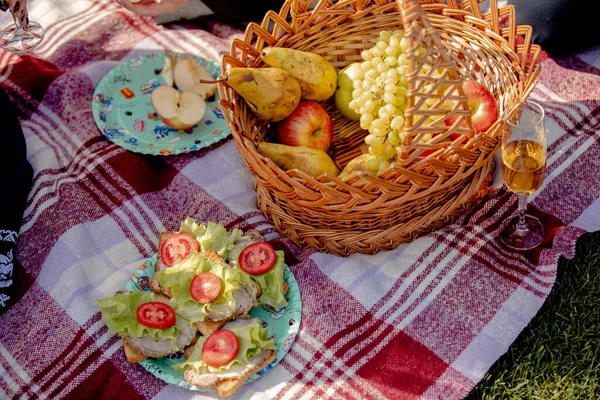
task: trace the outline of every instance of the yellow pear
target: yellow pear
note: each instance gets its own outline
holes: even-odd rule
[[[298,169],[313,177],[326,173],[333,176],[337,176],[339,170],[333,161],[326,152],[318,149],[304,146],[289,146],[281,144],[265,142],[261,142],[258,146],[258,152],[262,155],[268,157],[277,165],[284,170]]]
[[[368,169],[367,164],[368,161],[375,158],[373,155],[365,153],[358,156],[353,159],[346,165],[342,171],[338,176],[339,179],[343,181],[348,181],[355,176],[363,174],[367,174],[374,175],[374,173]],[[360,183],[361,179],[357,182]]]
[[[301,92],[299,82],[285,71],[278,68],[231,68],[225,72],[226,84],[244,98],[250,108],[256,115],[262,119],[270,122],[274,122],[282,120],[291,114],[297,106],[301,97]]]
[[[293,77],[299,81],[302,92],[302,98],[307,100],[322,101],[329,99],[335,93],[337,85],[337,74],[335,68],[323,57],[313,53],[288,48],[276,47],[266,47],[262,53],[262,58],[265,63],[272,67],[280,68],[286,71]]]

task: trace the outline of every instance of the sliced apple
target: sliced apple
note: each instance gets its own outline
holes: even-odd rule
[[[171,86],[161,85],[153,90],[151,97],[151,101],[156,113],[163,122],[168,126],[175,129],[188,129],[200,122],[206,110],[206,104],[203,98],[195,92],[188,91],[181,93]]]
[[[161,74],[167,86],[173,86],[174,82],[173,72],[174,68],[174,56],[171,54],[166,54]]]
[[[200,83],[200,79],[207,80],[214,80],[214,77],[196,60],[190,57],[186,57],[178,60],[175,66],[173,75],[175,84],[180,91],[192,91],[198,94],[205,100],[215,95],[217,88],[217,84],[208,84]]]

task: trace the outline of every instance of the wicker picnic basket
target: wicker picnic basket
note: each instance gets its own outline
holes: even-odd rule
[[[249,24],[243,38],[232,40],[230,54],[222,57],[223,72],[234,67],[266,67],[259,54],[267,46],[287,47],[316,53],[326,58],[339,70],[353,62],[361,61],[361,51],[374,45],[380,31],[403,28],[411,44],[410,49],[426,49],[407,51],[409,87],[402,147],[397,164],[376,176],[366,174],[344,181],[328,175],[314,178],[298,170],[284,171],[257,151],[257,143],[271,140],[272,126],[255,116],[242,98],[223,84],[219,84],[220,104],[240,154],[256,179],[257,205],[280,233],[302,247],[309,246],[318,251],[346,256],[355,252],[373,254],[380,250],[388,250],[447,224],[463,213],[485,194],[493,168],[493,154],[499,149],[502,125],[500,119],[486,132],[473,135],[471,116],[461,84],[464,79],[476,80],[487,86],[498,100],[501,115],[508,112],[532,90],[539,72],[539,46],[530,44],[531,30],[530,26],[516,26],[514,6],[499,8],[496,0],[490,0],[490,12],[481,14],[479,7],[480,0],[380,0],[376,1],[362,0],[286,0],[279,14],[269,11],[261,24]],[[351,160],[362,153],[367,132],[361,129],[359,123],[345,119],[330,100],[323,103],[334,122],[334,140],[330,154],[341,170]],[[454,95],[456,107],[449,110],[436,103],[427,99],[440,99],[440,91],[419,92],[424,82],[435,83],[435,87],[452,87],[443,96]],[[431,124],[432,118],[442,122],[449,114],[458,114],[459,122],[453,125]],[[424,143],[419,138],[434,131],[436,140]],[[434,78],[427,71],[444,71],[441,77]],[[454,133],[463,133],[450,143],[448,139]]]

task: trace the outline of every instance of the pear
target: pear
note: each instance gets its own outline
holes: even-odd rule
[[[339,179],[343,181],[348,181],[355,176],[365,174],[376,175],[368,169],[367,164],[368,161],[375,158],[373,155],[365,153],[358,156],[353,159],[346,165],[342,171],[338,176]],[[364,180],[360,180],[356,183],[360,183]]]
[[[268,157],[277,165],[284,170],[298,169],[313,177],[326,173],[333,176],[337,176],[339,170],[333,161],[326,152],[318,149],[304,146],[290,146],[281,144],[265,142],[261,142],[258,146],[258,152],[262,155]]]
[[[335,93],[337,85],[337,74],[335,68],[324,58],[316,54],[288,48],[276,47],[268,47],[263,50],[262,55],[262,60],[271,67],[277,67],[286,71],[292,76],[299,81],[302,91],[302,98],[307,100],[322,101],[329,99]]]
[[[301,91],[299,83],[284,70],[277,68],[238,68],[234,67],[227,70],[224,77],[226,84],[244,98],[250,108],[257,116],[266,121],[271,122],[279,121],[284,119],[292,113],[299,103],[301,96]]]

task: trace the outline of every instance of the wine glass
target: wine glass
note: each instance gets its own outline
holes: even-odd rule
[[[546,139],[544,125],[544,110],[538,103],[531,101],[524,101],[505,119],[501,153],[503,178],[508,189],[518,195],[518,214],[507,220],[501,228],[500,237],[504,244],[513,249],[520,250],[528,250],[536,247],[542,242],[545,233],[543,225],[536,217],[526,214],[527,202],[527,196],[540,188],[545,178],[547,154],[546,149]]]
[[[37,47],[43,39],[44,35],[44,31],[42,27],[39,23],[29,20],[27,9],[27,0],[0,0],[0,9],[3,11],[10,10],[14,23],[5,28],[0,34],[0,47],[7,51],[15,53],[22,53]]]

